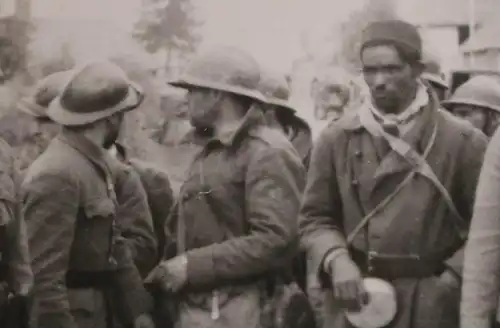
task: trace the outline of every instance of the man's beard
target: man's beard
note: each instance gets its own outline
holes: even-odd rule
[[[105,137],[103,143],[103,147],[107,150],[108,150],[114,145],[118,138],[120,130],[118,126],[118,128],[111,124],[109,124],[108,134]]]

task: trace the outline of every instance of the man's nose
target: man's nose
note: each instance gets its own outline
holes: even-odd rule
[[[387,76],[384,73],[380,72],[376,72],[373,79],[373,85],[378,88],[381,87],[385,86],[387,80]]]

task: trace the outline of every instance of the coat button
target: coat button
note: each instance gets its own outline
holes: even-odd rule
[[[362,154],[360,150],[356,150],[354,153],[354,156],[358,158],[359,158],[363,155]]]
[[[359,181],[356,179],[355,179],[351,181],[351,184],[354,186],[358,186],[359,185]]]

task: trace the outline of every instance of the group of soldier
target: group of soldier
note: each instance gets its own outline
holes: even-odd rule
[[[5,327],[60,328],[161,327],[200,328],[259,327],[393,327],[398,328],[493,327],[500,288],[500,143],[500,134],[494,134],[500,110],[500,83],[477,77],[460,87],[450,99],[444,99],[446,84],[425,70],[422,54],[422,41],[417,29],[403,20],[373,22],[363,31],[360,57],[370,96],[355,109],[333,119],[313,143],[309,126],[288,102],[289,88],[285,76],[262,70],[251,56],[236,48],[220,47],[199,55],[190,63],[182,76],[169,84],[187,90],[188,116],[193,129],[183,140],[197,148],[178,196],[172,193],[167,170],[131,157],[121,137],[124,115],[140,106],[146,94],[118,66],[108,61],[90,63],[45,77],[18,107],[47,138],[30,165],[21,171],[15,165],[12,149],[5,143],[0,143],[0,212],[0,326]],[[373,306],[382,308],[380,312],[365,311]]]

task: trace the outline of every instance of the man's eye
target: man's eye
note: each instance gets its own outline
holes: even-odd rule
[[[399,66],[389,66],[386,68],[387,72],[393,73],[397,73],[401,71],[402,68]]]
[[[377,73],[390,74],[395,74],[401,71],[402,67],[398,66],[394,66],[374,67],[367,67],[363,68],[363,73],[366,74],[370,74],[372,75]]]
[[[364,67],[362,70],[363,73],[366,74],[373,74],[377,72],[377,69],[376,68],[368,67]]]

